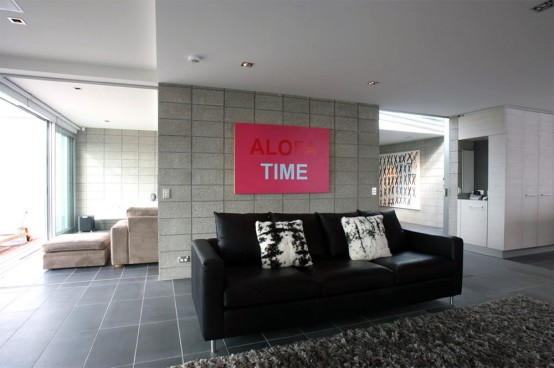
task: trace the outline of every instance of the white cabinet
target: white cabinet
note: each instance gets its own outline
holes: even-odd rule
[[[488,208],[487,210],[488,205],[487,201],[473,200],[458,200],[458,207],[459,212],[458,221],[458,236],[464,240],[464,243],[481,246],[487,246],[488,226]]]
[[[550,245],[554,243],[554,203],[553,199],[554,177],[554,137],[553,133],[554,125],[553,115],[516,109],[507,108],[507,151],[508,155],[507,170],[507,186],[509,186],[507,201],[507,219],[519,223],[506,232],[511,232],[506,239],[506,250],[534,247],[539,246]]]
[[[488,199],[487,247],[503,251],[513,250],[554,244],[554,114],[509,107],[502,107],[469,114],[459,118],[459,139],[471,139],[482,138],[484,133],[489,140]],[[462,225],[458,220],[458,234]],[[459,217],[462,204],[459,200]]]
[[[535,113],[527,111],[522,111],[522,118],[518,123],[524,126],[522,133],[523,152],[522,163],[522,181],[523,199],[521,213],[521,220],[523,220],[521,249],[539,245],[537,233],[538,225],[538,195],[539,153],[538,143],[539,143],[538,127],[539,123],[539,115]],[[508,130],[508,134],[512,133]]]
[[[548,114],[540,114],[539,119],[539,141],[538,148],[539,152],[538,167],[538,233],[537,238],[539,246],[554,244],[554,115]]]

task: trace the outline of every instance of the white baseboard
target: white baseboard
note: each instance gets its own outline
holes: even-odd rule
[[[549,245],[545,246],[513,250],[505,251],[464,243],[464,250],[475,253],[482,254],[499,258],[510,258],[542,253],[554,251],[554,245]]]

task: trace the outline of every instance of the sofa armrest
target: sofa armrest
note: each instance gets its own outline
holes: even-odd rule
[[[408,249],[428,254],[439,255],[454,260],[458,258],[463,258],[463,239],[453,236],[428,234],[404,229],[406,235],[407,245]]]
[[[127,220],[120,220],[110,229],[111,253],[111,261],[112,265],[123,265],[129,263],[128,228]]]
[[[149,263],[158,262],[158,216],[144,216],[129,216],[127,220],[129,232],[129,263],[133,264],[140,263]]]
[[[457,293],[461,294],[463,271],[463,240],[460,238],[455,236],[437,235],[429,234],[408,230],[404,230],[407,240],[407,248],[418,252],[442,256],[452,260],[455,262],[456,272],[455,270],[454,286]]]
[[[224,274],[224,263],[222,259],[216,252],[212,245],[216,243],[217,239],[197,239],[192,242],[191,260],[192,264],[192,296],[203,337],[206,341],[222,338],[224,333],[223,310]]]

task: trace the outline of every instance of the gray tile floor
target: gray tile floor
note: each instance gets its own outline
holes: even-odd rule
[[[18,368],[24,367],[165,367],[198,358],[210,357],[209,343],[202,341],[190,294],[191,288],[190,280],[158,281],[157,264],[130,266],[117,270],[110,266],[78,269],[55,270],[36,273],[40,254],[20,262],[16,270],[0,276],[0,367]],[[462,295],[455,299],[456,306],[467,306],[509,295],[524,294],[554,303],[554,252],[506,260],[466,252],[464,262],[464,283]],[[346,329],[364,327],[409,316],[431,313],[449,308],[447,299],[433,301],[340,320],[325,321],[319,324],[226,339],[218,342],[217,356],[330,335]]]

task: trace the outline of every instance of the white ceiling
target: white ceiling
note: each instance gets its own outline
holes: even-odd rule
[[[30,91],[43,102],[50,106],[55,106],[57,111],[70,120],[83,127],[141,130],[156,130],[157,124],[157,89],[136,88],[88,83],[83,83],[22,78],[8,78],[24,90]]]
[[[379,115],[379,125],[380,131],[379,138],[379,142],[381,146],[385,145],[432,138],[443,137],[445,133],[445,130],[448,125],[448,119],[435,117],[408,114],[386,111],[381,109]]]
[[[16,0],[24,13],[1,11],[0,30],[0,72],[69,78],[141,84],[145,83],[156,84],[156,45],[155,4],[154,0]],[[20,17],[26,22],[27,26],[13,25],[7,20],[7,16]]]
[[[156,10],[157,32],[157,64],[159,81],[255,90],[379,104],[382,109],[433,115],[449,116],[504,104],[551,110],[554,102],[554,8],[541,14],[530,11],[533,1],[233,1],[158,1]],[[186,57],[192,54],[204,56],[205,60],[198,64],[186,63]],[[255,62],[253,69],[238,68],[242,60]],[[380,81],[379,85],[370,88],[366,83],[370,80]]]
[[[504,104],[554,111],[554,9],[538,14],[528,10],[541,0],[503,0],[483,1],[461,0],[397,1],[289,0],[236,1],[220,0],[182,1],[160,0],[17,0],[24,13],[0,11],[0,74],[47,77],[40,80],[16,78],[12,80],[78,124],[86,126],[107,120],[129,123],[138,116],[150,121],[150,129],[156,129],[156,104],[149,89],[140,94],[135,87],[156,86],[158,82],[180,83],[262,91],[379,104],[382,109],[442,116],[449,116]],[[116,87],[90,85],[75,95],[69,87],[74,84],[58,80],[74,80],[111,83]],[[29,25],[19,26],[8,23],[6,16],[22,17]],[[187,63],[186,58],[194,53],[204,58],[199,64]],[[242,60],[255,62],[253,69],[239,68]],[[382,82],[374,88],[366,84],[370,79]]]
[[[16,0],[24,13],[0,11],[0,73],[11,75],[41,77],[37,79],[9,77],[10,80],[80,126],[122,129],[157,130],[157,90],[152,88],[157,87],[155,8],[155,0],[76,0]],[[7,15],[24,19],[26,26],[13,25],[8,22]],[[75,91],[73,86],[81,86],[83,90]]]
[[[440,137],[444,135],[439,134],[419,133],[387,130],[380,129],[379,138],[379,142],[380,146],[407,142],[427,139]]]

